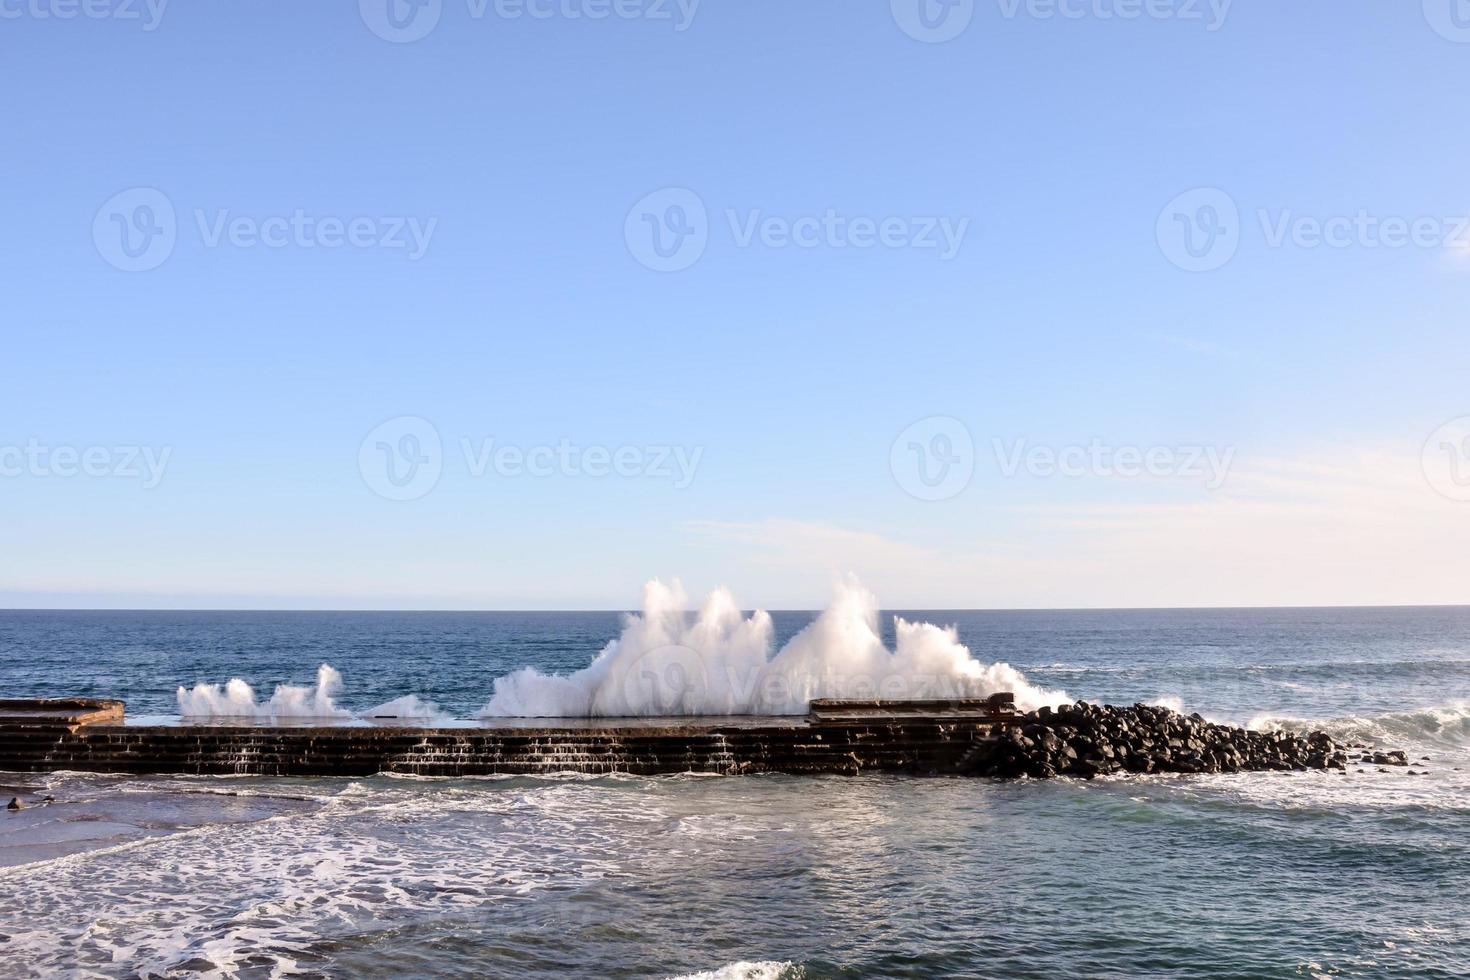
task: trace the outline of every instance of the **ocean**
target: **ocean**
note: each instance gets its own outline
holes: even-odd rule
[[[6,794],[56,799],[0,816],[0,973],[6,976],[923,977],[1467,977],[1470,961],[1470,608],[1154,611],[911,611],[903,618],[949,625],[982,663],[1007,662],[1038,688],[1104,703],[1165,702],[1222,722],[1318,729],[1408,750],[1415,772],[1350,766],[1346,775],[1325,772],[1001,782],[958,778],[746,776],[291,779],[0,773]],[[581,670],[622,627],[619,613],[4,612],[0,612],[0,696],[122,696],[132,717],[178,715],[177,688],[243,678],[264,698],[277,683],[309,684],[323,662],[342,672],[338,704],[353,712],[411,693],[467,719],[491,701],[496,679],[528,666],[548,675]],[[816,614],[784,611],[771,615],[778,644],[793,638]],[[890,648],[899,640],[887,612],[878,620]]]

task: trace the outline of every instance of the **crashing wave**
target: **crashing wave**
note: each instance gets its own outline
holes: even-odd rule
[[[449,720],[449,716],[434,703],[409,693],[355,715],[337,704],[336,699],[344,689],[341,673],[324,663],[318,669],[315,686],[283,684],[277,686],[269,700],[257,701],[253,688],[244,679],[234,678],[223,685],[200,683],[191,688],[179,687],[177,693],[180,715],[185,721],[239,721],[262,722],[291,721],[344,721],[356,717],[371,721],[390,720],[403,722],[434,723]]]
[[[645,586],[641,613],[627,615],[620,636],[606,646],[586,669],[560,676],[525,667],[499,679],[480,717],[598,717],[688,715],[792,715],[805,713],[813,698],[909,698],[980,697],[999,692],[1013,692],[1020,711],[1069,701],[1064,692],[1035,687],[1009,664],[981,664],[960,641],[956,629],[894,618],[896,648],[888,650],[880,637],[877,599],[852,579],[839,584],[832,603],[810,624],[777,651],[771,617],[764,610],[745,615],[728,589],[712,591],[692,620],[687,614],[687,597],[677,582],[668,585],[656,580]]]
[[[1387,713],[1373,716],[1349,716],[1319,721],[1259,714],[1248,722],[1247,727],[1256,730],[1300,730],[1308,728],[1322,729],[1339,741],[1363,741],[1379,744],[1405,742],[1455,748],[1470,745],[1470,701],[1460,700],[1441,705]]]
[[[315,686],[279,684],[270,698],[263,702],[257,702],[254,690],[244,679],[234,678],[224,684],[197,683],[192,689],[181,686],[176,690],[181,718],[187,720],[232,719],[266,721],[289,719],[313,719],[336,720],[352,718],[351,713],[337,706],[334,699],[342,690],[342,677],[338,671],[323,663],[318,669]]]

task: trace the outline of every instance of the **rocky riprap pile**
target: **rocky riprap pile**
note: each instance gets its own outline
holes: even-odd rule
[[[1198,714],[1184,715],[1166,708],[1139,704],[1128,708],[1080,703],[1023,714],[994,740],[978,744],[964,759],[961,770],[971,775],[1000,778],[1072,776],[1086,778],[1116,773],[1233,773],[1250,771],[1346,769],[1346,748],[1321,731],[1304,737],[1286,732],[1260,732],[1208,722]],[[1386,753],[1397,766],[1402,753]]]

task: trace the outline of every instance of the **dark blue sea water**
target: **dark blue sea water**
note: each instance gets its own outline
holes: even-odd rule
[[[460,780],[123,777],[68,774],[0,777],[28,799],[50,792],[58,802],[0,818],[0,861],[15,886],[0,893],[4,975],[659,977],[708,973],[720,977],[1467,977],[1470,963],[1470,609],[908,613],[953,625],[981,661],[1008,660],[1034,683],[1105,703],[1170,699],[1218,720],[1316,727],[1409,750],[1421,775],[1377,771],[1000,783],[968,779],[733,777],[567,777]],[[494,678],[522,665],[563,672],[583,667],[620,628],[616,613],[312,613],[0,612],[0,693],[120,695],[134,714],[173,714],[176,686],[242,677],[264,693],[280,682],[308,683],[323,661],[343,672],[342,704],[357,710],[411,692],[464,716],[486,703]],[[807,613],[775,614],[783,641],[811,619]]]

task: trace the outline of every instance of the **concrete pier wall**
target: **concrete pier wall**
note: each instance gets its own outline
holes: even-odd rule
[[[773,719],[771,724],[574,727],[516,728],[269,728],[95,725],[46,727],[0,724],[0,771],[76,770],[105,772],[333,776],[362,776],[380,772],[449,776],[558,772],[657,774],[688,772],[735,774],[764,772],[853,774],[865,772],[953,773],[976,744],[991,737],[995,725],[980,720],[905,720],[880,723],[822,724]]]

